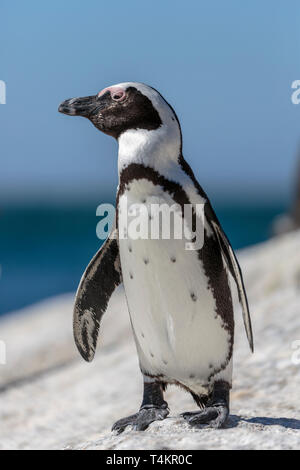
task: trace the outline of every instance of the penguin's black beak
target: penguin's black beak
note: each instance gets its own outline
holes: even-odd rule
[[[59,106],[58,111],[64,114],[74,116],[81,116],[89,118],[97,109],[99,104],[97,100],[97,95],[93,95],[95,96],[90,96],[86,97],[69,99],[62,102]]]

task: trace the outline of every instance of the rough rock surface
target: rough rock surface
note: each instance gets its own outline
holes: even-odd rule
[[[3,318],[0,323],[0,340],[5,341],[7,349],[7,365],[0,365],[0,449],[296,449],[300,449],[300,362],[300,317],[300,232],[284,236],[239,253],[250,301],[255,339],[255,355],[250,354],[240,318],[240,308],[235,308],[237,321],[234,376],[234,385],[231,397],[231,415],[227,428],[222,430],[202,429],[191,429],[183,419],[179,417],[179,412],[196,409],[194,403],[188,394],[173,387],[169,388],[166,395],[172,413],[165,421],[153,423],[147,431],[138,433],[128,430],[119,436],[111,433],[110,428],[114,421],[136,411],[140,404],[142,384],[122,288],[115,294],[103,322],[98,353],[93,363],[87,364],[78,355],[72,340],[72,309],[73,295],[67,295],[45,301],[23,311]]]

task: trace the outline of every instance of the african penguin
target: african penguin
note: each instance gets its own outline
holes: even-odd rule
[[[101,318],[106,311],[109,299],[117,286],[123,282],[144,385],[143,400],[138,413],[115,422],[113,429],[121,433],[129,424],[136,430],[145,430],[152,421],[165,419],[169,413],[163,394],[168,384],[175,384],[190,392],[199,407],[197,412],[181,414],[194,427],[208,426],[219,428],[225,424],[229,413],[229,396],[232,380],[232,361],[234,337],[234,319],[229,274],[235,279],[243,314],[244,322],[251,350],[253,351],[253,338],[247,299],[240,267],[230,244],[207,197],[182,154],[182,138],[180,125],[174,110],[156,90],[145,84],[130,82],[111,86],[92,96],[65,100],[59,107],[60,112],[69,115],[86,117],[101,131],[117,139],[119,146],[118,159],[119,179],[116,224],[107,240],[91,261],[82,277],[76,296],[74,311],[74,335],[76,344],[84,360],[91,361],[94,357]],[[177,204],[184,219],[184,206],[204,205],[204,243],[198,250],[187,250],[182,239],[141,238],[120,236],[121,215],[132,205],[149,207],[156,202],[170,206]]]

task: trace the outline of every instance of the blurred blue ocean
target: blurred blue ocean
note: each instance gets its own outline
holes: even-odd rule
[[[24,208],[9,206],[0,210],[0,262],[1,268],[0,291],[0,315],[26,306],[44,298],[67,292],[75,291],[83,271],[91,258],[101,245],[101,241],[96,236],[96,226],[99,219],[96,215],[96,204],[88,204],[78,207],[28,207]],[[269,238],[271,234],[271,224],[275,217],[286,210],[286,204],[268,202],[264,204],[214,201],[214,207],[221,222],[235,249],[238,249],[261,242]],[[106,198],[105,202],[113,202],[113,198]]]
[[[0,315],[23,307],[44,298],[62,293],[75,291],[83,271],[101,243],[96,236],[96,207],[102,202],[115,202],[111,190],[117,186],[117,143],[94,128],[87,120],[71,118],[57,113],[59,103],[68,98],[95,94],[109,85],[130,81],[144,82],[159,90],[175,109],[182,126],[184,155],[209,196],[229,238],[236,249],[261,242],[270,236],[272,220],[287,208],[299,171],[296,166],[299,149],[299,118],[300,104],[296,105],[291,101],[293,81],[299,79],[300,1],[290,0],[288,9],[283,2],[261,1],[241,2],[237,0],[206,2],[193,0],[187,5],[179,0],[160,2],[159,8],[145,8],[141,1],[109,2],[72,0],[44,2],[33,0],[29,2],[0,0],[1,36],[1,81],[6,84],[6,105],[0,104],[0,139],[1,147],[0,168]]]

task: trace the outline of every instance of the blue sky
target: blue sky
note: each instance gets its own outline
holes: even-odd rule
[[[67,98],[92,94],[109,85],[124,81],[141,81],[157,88],[174,107],[182,124],[184,140],[184,156],[191,164],[199,180],[207,191],[227,195],[232,193],[249,197],[264,193],[280,198],[289,194],[294,173],[297,150],[300,143],[300,107],[291,103],[291,83],[300,77],[300,4],[296,1],[283,2],[270,0],[245,2],[235,1],[166,1],[161,2],[69,0],[48,2],[0,0],[0,79],[7,83],[7,105],[0,105],[0,138],[1,142],[0,199],[23,202],[27,200],[76,200],[88,198],[107,189],[114,189],[117,183],[117,143],[99,132],[87,120],[60,115],[57,111],[58,103]]]

